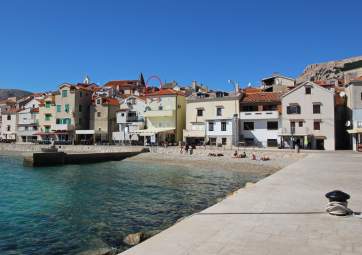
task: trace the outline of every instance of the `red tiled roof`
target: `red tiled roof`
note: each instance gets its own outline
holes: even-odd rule
[[[280,102],[282,93],[276,92],[259,92],[257,93],[248,93],[244,94],[243,99],[242,97],[241,103],[250,103],[269,102]]]
[[[102,104],[108,105],[119,106],[119,102],[118,100],[114,98],[104,97],[100,97],[101,101],[102,99]],[[95,97],[92,99],[93,103],[99,98]]]
[[[248,88],[243,88],[240,90],[244,93],[255,93],[262,92],[262,89],[258,88],[250,87],[246,87]]]
[[[34,108],[30,111],[35,112],[39,112],[39,108]]]
[[[140,83],[140,81],[138,80],[113,80],[115,81],[110,81],[103,85],[106,87],[119,88],[130,88],[137,87]]]
[[[146,94],[146,98],[148,96],[155,96],[172,95],[180,95],[184,96],[186,94],[182,91],[178,91],[171,89],[161,89],[157,91],[156,91]]]

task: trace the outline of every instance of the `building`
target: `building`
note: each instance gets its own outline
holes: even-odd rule
[[[347,96],[347,106],[349,110],[349,121],[346,122],[347,130],[351,137],[352,141],[352,146],[353,150],[362,152],[362,79],[358,80],[353,80],[348,84],[346,86],[345,92]]]
[[[297,144],[300,148],[313,149],[335,150],[335,94],[334,89],[326,89],[312,82],[305,82],[286,93],[282,97],[282,120],[281,143],[283,147],[293,147]]]
[[[38,137],[37,139],[39,143],[50,143],[53,139],[55,142],[56,138],[56,134],[54,133],[56,121],[55,120],[56,109],[55,104],[55,95],[52,93],[50,93],[46,95],[45,94],[44,99],[37,100],[39,101],[39,114],[37,120],[38,118],[38,130],[39,131],[34,134]]]
[[[27,142],[33,142],[33,143],[37,141],[37,136],[39,120],[38,121],[39,113],[39,101],[34,98],[31,99],[31,100],[26,103],[23,107],[23,109],[18,111],[17,134],[17,141],[26,143]]]
[[[158,91],[156,90],[146,95],[146,105],[144,115],[145,121],[145,129],[133,131],[128,132],[133,135],[143,136],[145,144],[160,144],[167,143],[174,144],[182,141],[182,133],[185,126],[186,110],[184,93],[181,91],[177,91],[170,89],[162,89]]]
[[[110,81],[104,84],[105,89],[106,88],[111,88],[113,91],[113,95],[141,95],[145,93],[146,89],[146,85],[143,76],[142,72],[138,80],[118,80]]]
[[[93,98],[90,108],[90,126],[89,130],[76,130],[77,138],[77,143],[86,143],[91,144],[95,143],[99,144],[112,142],[112,136],[113,132],[115,132],[117,127],[116,122],[116,113],[120,108],[118,100],[114,98],[104,97],[98,97]]]
[[[230,93],[219,91],[211,91],[207,93],[201,92],[195,93],[187,98],[186,111],[186,128],[184,131],[183,135],[185,143],[198,144],[204,143],[212,145],[230,145],[238,143],[239,137],[238,131],[239,103],[241,97],[240,93]]]
[[[88,88],[88,84],[80,84],[74,85],[67,83],[65,83],[60,86],[58,91],[55,95],[54,99],[55,105],[55,123],[53,131],[56,136],[55,140],[59,143],[70,143],[74,141],[75,137],[75,130],[89,130],[90,110],[91,101],[92,97],[92,90]]]
[[[261,87],[264,91],[273,92],[285,92],[294,87],[296,82],[294,78],[289,77],[282,75],[278,73],[273,73],[272,76],[262,79],[261,83]]]
[[[119,109],[116,114],[116,120],[118,127],[118,131],[113,132],[113,141],[119,143],[124,143],[133,144],[135,143],[140,144],[144,144],[143,136],[140,136],[136,134],[132,134],[129,132],[135,132],[135,131],[144,129],[145,125],[144,113],[146,106],[146,98],[139,96],[129,96],[124,99]]]
[[[240,145],[263,147],[275,147],[279,146],[279,135],[281,128],[281,97],[282,93],[276,92],[270,92],[250,91],[250,89],[244,89],[242,95],[240,102]]]
[[[17,114],[18,110],[15,108],[6,108],[2,113],[1,133],[1,140],[5,142],[16,142],[17,137],[16,133],[17,129],[17,120],[18,116]]]

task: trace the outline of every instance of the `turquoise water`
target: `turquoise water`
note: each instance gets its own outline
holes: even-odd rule
[[[133,232],[165,229],[173,224],[178,219],[196,212],[216,203],[217,199],[223,197],[228,193],[241,187],[248,181],[255,181],[260,178],[254,175],[216,169],[215,170],[191,169],[180,167],[122,161],[87,165],[70,165],[59,167],[33,168],[23,168],[21,156],[0,156],[0,255],[15,254],[76,254],[80,252],[106,246],[115,247],[121,250],[129,248],[122,243],[123,237]]]

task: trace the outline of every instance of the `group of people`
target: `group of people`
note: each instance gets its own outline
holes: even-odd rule
[[[238,154],[238,151],[235,151],[233,155],[233,158],[247,158],[247,156],[245,152],[245,151],[242,153]],[[271,159],[267,156],[262,156],[258,159],[260,160],[265,161],[267,161]],[[251,154],[251,159],[254,160],[258,160],[256,154],[254,153]]]
[[[184,144],[186,145],[182,144],[180,146],[180,153],[183,154],[188,154],[192,155],[193,154],[193,150],[197,148],[196,147],[195,145]]]

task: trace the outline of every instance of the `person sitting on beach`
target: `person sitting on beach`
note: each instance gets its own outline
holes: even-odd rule
[[[253,152],[252,156],[252,160],[256,160],[256,156]]]
[[[267,161],[271,159],[267,156],[262,156],[261,159],[263,161]]]
[[[245,150],[242,155],[241,153],[239,157],[242,158],[246,158],[247,156],[245,152]]]
[[[238,158],[238,153],[235,149],[234,155],[233,153],[233,158]]]

